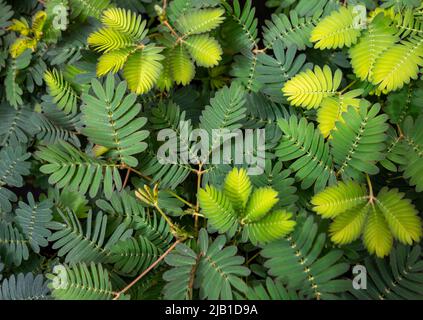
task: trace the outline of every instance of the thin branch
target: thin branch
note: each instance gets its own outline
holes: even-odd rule
[[[197,171],[197,193],[196,191],[197,197],[196,202],[195,213],[199,213],[199,205],[198,193],[200,189],[201,185],[201,178],[203,173],[205,173],[202,170],[202,163],[199,164],[199,168]],[[194,218],[194,228],[197,235],[198,229],[198,215],[195,215]]]
[[[166,215],[158,205],[156,202],[154,205],[155,208],[161,215],[169,225],[170,227],[175,233],[176,234],[178,229],[175,226],[168,216]]]
[[[192,209],[195,209],[195,205],[193,204],[181,197],[176,193],[170,190],[165,190],[165,192],[167,192],[182,202],[187,205]]]
[[[369,203],[372,204],[373,204],[376,199],[374,195],[373,187],[369,176],[370,175],[366,174],[366,178],[369,189]]]
[[[196,271],[198,267],[199,262],[202,256],[202,253],[201,253],[197,255],[196,262],[190,272],[190,275],[188,287],[188,294],[189,300],[192,300],[193,296],[193,289],[195,277]]]
[[[123,189],[125,188],[129,179],[130,174],[131,170],[129,167],[128,167],[124,182],[122,188]]]
[[[148,181],[152,181],[153,179],[150,177],[144,175],[139,171],[126,165],[127,164],[125,164],[121,166],[121,169],[128,169],[133,172],[140,176],[142,178]]]
[[[170,247],[153,263],[144,271],[136,278],[124,288],[120,291],[116,293],[116,295],[113,300],[118,300],[122,294],[126,292],[140,280],[154,268],[175,248],[177,244],[181,243],[182,241],[183,240],[179,239],[178,240],[174,242],[172,246]]]
[[[253,260],[259,256],[260,252],[257,252],[257,253],[253,255],[250,259],[247,260],[246,265],[248,266]]]
[[[398,139],[400,139],[400,140],[404,138],[405,137],[403,132],[400,126],[400,125],[397,124],[398,135],[399,133]]]
[[[347,90],[353,86],[357,81],[358,80],[355,80],[349,84],[337,94],[341,95]]]
[[[178,41],[181,38],[172,27],[166,19],[164,22],[163,20],[163,26],[164,24],[177,39],[178,37]]]

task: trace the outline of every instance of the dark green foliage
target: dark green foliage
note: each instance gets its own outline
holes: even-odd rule
[[[38,300],[43,299],[96,300],[195,299],[221,300],[423,299],[422,263],[423,119],[423,6],[420,0],[263,0],[26,0],[16,1],[0,0],[0,243],[0,300]],[[353,289],[354,266],[364,266],[367,277],[367,289]],[[365,6],[364,22],[357,15],[357,5]]]

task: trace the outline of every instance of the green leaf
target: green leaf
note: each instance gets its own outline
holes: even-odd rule
[[[341,48],[345,46],[348,47],[356,43],[360,34],[360,28],[354,25],[355,16],[358,14],[354,13],[352,8],[340,7],[338,11],[334,11],[320,22],[317,25],[313,30],[311,34],[310,41],[315,42],[315,48],[319,48],[320,50],[329,49]]]
[[[36,154],[39,159],[48,162],[40,167],[40,171],[45,174],[50,174],[49,183],[56,184],[58,188],[63,188],[67,186],[74,191],[78,191],[84,194],[88,192],[91,198],[96,196],[102,183],[106,198],[110,199],[114,188],[122,185],[121,178],[117,170],[112,170],[112,175],[103,173],[103,169],[109,168],[117,168],[116,164],[92,158],[77,149],[64,141],[59,141],[59,143],[45,147],[40,147]]]
[[[369,109],[363,105],[357,110],[351,106],[347,112],[342,115],[343,121],[336,124],[336,129],[333,133],[331,142],[334,161],[337,166],[337,174],[342,176],[345,179],[357,179],[365,173],[372,174],[376,174],[380,171],[376,165],[378,161],[383,159],[383,152],[385,149],[385,142],[387,138],[385,133],[389,126],[386,124],[387,116],[383,114],[379,116],[380,106],[377,104]]]
[[[365,204],[368,200],[368,196],[366,188],[362,185],[351,181],[345,182],[347,183],[339,182],[337,185],[329,187],[314,196],[311,200],[311,204],[314,204],[313,210],[325,218],[332,218],[336,217],[349,209],[356,208]]]
[[[242,219],[246,222],[255,222],[263,218],[271,209],[278,201],[278,193],[271,188],[259,188],[254,191],[247,205],[245,213],[245,217]]]
[[[125,225],[120,225],[114,229],[113,233],[107,240],[106,235],[107,217],[100,212],[93,218],[92,212],[88,212],[86,231],[84,232],[81,224],[76,215],[69,210],[65,213],[59,212],[61,217],[64,222],[57,231],[49,237],[49,241],[54,242],[52,249],[58,249],[58,257],[65,257],[65,263],[92,262],[106,262],[110,261],[111,247],[120,240],[124,240],[131,236],[132,230],[127,229]]]
[[[233,208],[229,198],[222,192],[211,186],[207,186],[206,189],[200,189],[198,193],[198,197],[202,210],[204,214],[209,220],[212,226],[216,228],[222,233],[228,232],[233,235],[238,227],[238,223],[236,214]]]
[[[310,70],[307,70],[298,74],[293,78],[286,82],[282,90],[291,105],[304,107],[309,109],[316,108],[320,106],[324,98],[332,96],[336,94],[342,79],[342,73],[338,68],[333,75],[331,70],[328,66],[324,66],[323,71],[319,66],[315,66],[314,71]]]
[[[54,68],[52,72],[48,70],[44,75],[44,79],[48,87],[49,94],[53,99],[57,106],[67,114],[71,113],[74,114],[77,112],[77,102],[78,96],[76,92],[68,81],[64,79],[62,72],[55,69]]]
[[[329,230],[332,241],[337,244],[347,244],[352,242],[358,239],[362,233],[364,226],[366,222],[367,216],[369,209],[369,204],[364,205],[360,205],[347,210],[336,216],[333,222],[330,226]]]
[[[315,129],[313,124],[307,122],[306,118],[302,117],[299,119],[294,115],[286,119],[279,119],[278,124],[283,133],[281,141],[275,151],[276,156],[282,161],[287,161],[296,160],[290,164],[289,168],[296,173],[296,179],[302,181],[301,185],[304,190],[315,184],[314,189],[318,191],[322,190],[328,183],[331,184],[336,180],[332,162],[332,158],[329,152],[329,145],[317,129]]]
[[[350,280],[339,279],[349,270],[349,264],[341,261],[343,254],[341,250],[333,249],[326,253],[323,252],[326,237],[324,233],[318,233],[318,225],[313,221],[313,217],[309,215],[306,219],[302,218],[289,238],[272,242],[266,245],[260,253],[267,260],[263,265],[269,269],[269,275],[273,276],[291,289],[297,289],[300,296],[310,299],[339,299],[339,295],[347,290],[351,284]]]
[[[3,280],[0,284],[0,300],[46,300],[50,299],[50,291],[47,286],[47,282],[43,275],[38,273],[35,277],[33,273],[20,273],[16,275],[16,276],[12,274],[9,278]]]
[[[172,77],[176,84],[180,84],[185,85],[189,84],[195,75],[195,67],[188,53],[182,44],[178,44],[171,52],[170,57],[170,61],[172,73]]]
[[[95,95],[83,94],[82,97],[84,104],[81,109],[83,114],[82,119],[86,126],[82,132],[95,144],[108,148],[107,154],[115,158],[121,163],[133,167],[137,166],[138,162],[134,155],[141,153],[148,147],[144,141],[150,133],[145,130],[140,130],[148,120],[144,117],[139,117],[138,115],[141,109],[140,105],[135,103],[136,99],[135,94],[126,95],[126,82],[120,82],[115,85],[115,81],[113,75],[109,74],[103,85],[97,80],[93,79],[91,83],[91,87]]]
[[[377,194],[377,205],[384,216],[394,237],[398,239],[401,242],[408,245],[412,245],[414,241],[419,242],[422,236],[422,223],[417,211],[409,199],[403,199],[405,193],[401,193],[396,189],[387,190],[389,189],[384,188]]]
[[[244,232],[244,237],[250,239],[253,244],[259,243],[266,243],[274,241],[281,238],[286,235],[292,232],[297,222],[290,220],[292,218],[292,214],[284,210],[278,210],[276,211],[265,215],[262,219],[246,223],[243,230]]]
[[[351,288],[350,293],[358,299],[363,300],[418,300],[423,293],[422,288],[423,279],[421,253],[421,247],[417,245],[413,247],[402,245],[397,245],[391,252],[389,258],[382,259],[371,257],[365,258],[365,266],[367,270],[367,290],[358,290]]]
[[[247,286],[241,278],[250,275],[250,270],[242,265],[245,260],[243,257],[236,255],[237,250],[236,246],[224,247],[226,240],[225,236],[221,235],[216,238],[213,242],[207,244],[207,247],[201,246],[201,251],[202,257],[198,266],[197,277],[201,284],[200,297],[202,299],[217,300],[215,299],[229,300],[233,298],[233,291],[236,290],[242,293],[247,291]],[[202,228],[199,237],[199,243],[204,243],[209,242],[207,232]]]
[[[28,200],[28,204],[21,201],[19,203],[19,207],[16,211],[16,221],[28,241],[34,252],[39,253],[40,251],[40,247],[45,247],[49,244],[47,239],[51,234],[50,228],[54,226],[51,223],[53,217],[51,208],[53,204],[48,200],[41,201],[40,203],[36,203],[31,192],[27,194]]]
[[[160,62],[164,57],[159,53],[163,50],[151,44],[138,50],[129,57],[123,69],[123,74],[128,83],[128,86],[131,91],[137,94],[143,94],[151,90],[158,80],[163,67]]]
[[[216,28],[223,22],[224,18],[224,10],[220,8],[212,8],[210,9],[204,9],[196,11],[189,12],[179,17],[176,23],[177,30],[185,36],[204,33],[208,32]]]
[[[24,184],[23,176],[29,175],[31,163],[27,161],[31,156],[22,146],[18,145],[14,146],[3,147],[0,151],[0,207],[3,212],[8,212],[12,210],[11,202],[18,201],[15,193],[8,189],[7,186],[14,187],[22,187]]]
[[[252,189],[251,181],[250,180],[245,169],[240,169],[234,168],[226,177],[224,187],[224,192],[226,196],[232,204],[234,210],[242,212],[244,210],[251,193]]]
[[[7,266],[13,264],[16,266],[20,266],[23,260],[28,260],[29,256],[29,252],[27,244],[28,242],[16,227],[11,224],[4,221],[0,221],[0,256]]]
[[[54,287],[54,282],[50,282],[49,287],[52,291],[52,295],[55,299],[62,300],[110,300],[114,297],[109,271],[100,264],[92,263],[88,265],[84,263],[77,264],[73,264],[69,266],[65,266],[64,275],[66,277],[67,285]],[[57,277],[57,275],[50,274],[46,277],[51,278]]]
[[[101,22],[108,27],[121,33],[132,38],[137,41],[141,41],[146,35],[149,29],[145,30],[146,23],[145,19],[143,22],[141,15],[138,15],[132,11],[119,8],[110,8],[102,12]]]
[[[185,40],[184,43],[187,49],[198,66],[201,66],[209,68],[217,65],[221,59],[222,54],[222,50],[218,42],[213,37],[206,35],[193,35]]]
[[[387,255],[388,255],[391,250],[393,243],[393,237],[390,231],[389,227],[379,206],[372,205],[370,209],[368,216],[366,225],[364,229],[363,238],[364,244],[369,252],[376,255],[377,257],[382,258]]]

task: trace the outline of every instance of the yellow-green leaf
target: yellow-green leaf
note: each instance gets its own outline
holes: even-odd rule
[[[192,57],[199,66],[207,67],[211,67],[217,65],[221,59],[222,51],[221,47],[217,40],[212,37],[205,34],[200,35],[195,35],[188,38],[184,41],[185,45]]]

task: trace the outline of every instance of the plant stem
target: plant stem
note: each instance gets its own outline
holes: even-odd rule
[[[253,255],[250,259],[249,258],[246,263],[247,267],[255,258],[257,258],[258,255],[259,257],[260,252],[257,252],[257,253]]]
[[[156,209],[161,215],[169,225],[172,230],[176,232],[177,229],[173,223],[170,219],[161,209],[158,205],[159,204],[155,203],[154,206]]]
[[[196,195],[197,195],[195,211],[198,214],[194,216],[194,226],[195,232],[197,235],[198,231],[198,222],[199,204],[198,193],[200,189],[201,185],[201,178],[203,173],[202,168],[203,163],[199,163],[199,168],[197,172],[197,190]]]
[[[122,188],[123,189],[125,188],[129,179],[130,173],[131,171],[129,167],[127,170],[127,171],[124,182]]]
[[[164,24],[177,39],[178,37],[178,42],[180,38],[180,37],[172,27],[166,19],[164,22],[163,20],[163,26]]]
[[[118,300],[121,294],[123,294],[127,291],[133,286],[149,272],[160,262],[175,248],[177,244],[181,243],[182,241],[183,240],[179,239],[173,243],[171,247],[170,247],[153,263],[143,272],[136,278],[124,288],[120,291],[116,293],[116,295],[113,300]]]
[[[369,203],[373,204],[375,199],[374,192],[373,193],[373,188],[370,178],[368,174],[366,174],[366,178],[369,189]]]
[[[347,90],[353,86],[357,81],[358,80],[355,80],[349,84],[337,94],[341,95]]]
[[[148,181],[152,181],[152,178],[144,175],[139,171],[133,168],[128,166],[125,164],[124,163],[121,167],[121,169],[127,169],[135,173],[141,177],[142,178]]]
[[[170,190],[166,190],[166,192],[167,192],[182,202],[187,205],[191,208],[194,209],[195,207],[195,205],[184,199],[174,192]]]

